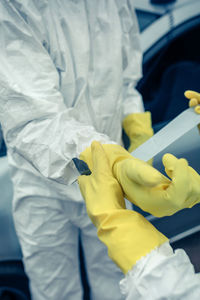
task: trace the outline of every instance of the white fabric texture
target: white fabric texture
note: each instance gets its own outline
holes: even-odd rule
[[[131,300],[135,299],[140,300],[165,300],[200,300],[200,279],[199,274],[195,274],[193,266],[184,250],[179,249],[174,252],[168,242],[167,242],[154,250],[146,256],[138,261],[131,271],[130,270],[120,284],[121,293],[126,296],[126,300]]]
[[[134,13],[132,1],[102,0],[79,0],[75,1],[55,0],[28,0],[24,1],[16,0],[7,1],[3,0],[0,4],[0,38],[1,50],[0,61],[1,65],[0,76],[0,119],[8,148],[17,167],[24,165],[24,160],[29,163],[44,176],[61,184],[72,183],[78,174],[71,159],[78,156],[94,139],[104,143],[113,142],[121,143],[121,120],[129,113],[144,111],[141,97],[134,87],[141,75],[141,61],[142,57],[139,42],[138,28]],[[58,184],[57,189],[63,189]]]
[[[129,113],[144,111],[141,97],[134,88],[141,75],[141,61],[142,57],[139,42],[138,28],[133,8],[133,1],[100,0],[0,0],[0,121],[8,151],[8,156],[14,187],[13,205],[15,226],[21,243],[26,270],[29,275],[33,300],[81,299],[81,292],[79,274],[77,270],[78,260],[76,256],[77,246],[77,228],[81,229],[81,235],[92,230],[74,219],[83,201],[77,184],[71,184],[79,173],[71,160],[76,157],[95,139],[103,143],[121,143],[122,119]],[[120,276],[116,268],[111,267],[103,246],[97,239],[95,231],[93,231],[91,241],[87,233],[83,243],[86,259],[93,256],[96,260],[86,264],[94,299],[121,299],[118,283]],[[90,222],[83,214],[82,222]],[[90,247],[86,249],[87,242]]]
[[[82,286],[80,278],[78,249],[78,240],[80,235],[91,292],[91,299],[98,300],[106,299],[107,300],[113,299],[121,300],[125,298],[120,294],[119,283],[123,275],[113,262],[108,257],[106,248],[97,238],[96,229],[91,222],[87,214],[84,204],[67,201],[60,201],[56,199],[40,196],[39,194],[28,197],[21,202],[19,207],[14,207],[14,214],[16,227],[23,251],[23,259],[26,271],[30,279],[30,284],[32,300],[67,300],[83,300],[83,295]]]

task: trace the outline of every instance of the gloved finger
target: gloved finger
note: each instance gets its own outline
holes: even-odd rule
[[[194,109],[196,113],[200,114],[200,105],[197,105]]]
[[[92,156],[93,166],[93,172],[95,176],[104,176],[113,175],[109,166],[109,162],[105,152],[102,146],[99,142],[95,141],[93,141],[91,147]]]
[[[171,179],[173,174],[174,168],[178,160],[174,155],[168,153],[166,154],[162,157],[162,162],[165,168],[165,171],[167,175],[168,175]]]
[[[189,102],[189,107],[194,107],[198,105],[198,100],[195,98],[191,98],[191,100]]]
[[[173,155],[171,154],[165,154],[162,159],[164,167],[165,167],[165,171],[166,173],[172,180],[178,178],[183,178],[184,174],[188,168],[188,164],[187,160],[183,159],[184,158],[178,159]]]
[[[140,185],[148,187],[156,186],[162,184],[168,184],[169,180],[162,174],[156,169],[148,164],[142,161],[138,160],[134,159],[136,160],[126,160],[125,162],[126,166],[124,166],[125,171],[126,169],[126,174],[129,179],[134,182]]]
[[[185,159],[181,158],[182,159],[177,159],[176,157],[171,154],[165,154],[163,157],[163,163],[165,167],[166,172],[168,175],[172,180],[172,181],[167,190],[167,194],[170,195],[176,205],[177,206],[178,204],[179,209],[184,207],[184,203],[186,199],[188,194],[189,184],[189,172],[188,163]]]
[[[200,103],[200,93],[194,91],[188,90],[184,92],[184,94],[186,98],[190,99],[195,98],[199,101],[197,102]]]

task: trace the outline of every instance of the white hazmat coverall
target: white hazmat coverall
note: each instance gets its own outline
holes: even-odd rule
[[[126,296],[126,300],[144,300],[148,299],[153,300],[165,300],[163,299],[172,300],[200,300],[200,274],[195,274],[193,265],[186,253],[183,249],[179,249],[174,252],[168,241],[166,243],[155,249],[145,256],[140,259],[132,269],[127,273],[125,277],[120,283],[121,293]]]
[[[53,300],[58,299],[77,300],[82,298],[82,290],[80,281],[78,255],[78,239],[79,229],[83,247],[90,286],[93,299],[122,299],[117,286],[122,274],[107,257],[105,247],[96,239],[96,232],[87,215],[77,183],[72,184],[78,173],[71,158],[76,157],[95,139],[103,143],[121,142],[121,128],[122,118],[131,113],[144,111],[141,97],[134,88],[141,75],[141,52],[138,40],[138,28],[133,7],[133,1],[103,0],[0,0],[0,121],[8,151],[8,156],[14,188],[13,210],[15,225],[22,249],[25,268],[30,280],[32,299],[37,300],[44,299]]]

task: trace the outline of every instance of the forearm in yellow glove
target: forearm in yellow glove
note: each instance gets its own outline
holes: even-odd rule
[[[153,136],[153,132],[151,120],[151,113],[149,112],[145,112],[143,113],[134,113],[127,116],[123,121],[123,127],[126,133],[130,140],[130,146],[128,150],[130,153],[147,140],[151,137]]]
[[[122,190],[117,180],[113,176],[109,161],[103,148],[99,143],[93,142],[91,149],[92,161],[85,160],[88,165],[90,165],[92,173],[90,176],[80,176],[78,180],[81,192],[85,200],[88,214],[97,229],[99,239],[108,247],[108,253],[110,257],[121,269],[126,274],[140,258],[148,254],[149,252],[167,241],[167,238],[162,234],[150,223],[141,215],[137,212],[126,210]]]

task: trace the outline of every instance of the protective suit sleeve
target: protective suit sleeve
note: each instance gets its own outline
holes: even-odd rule
[[[0,120],[3,130],[5,139],[10,152],[21,157],[27,161],[38,171],[44,176],[62,183],[70,184],[77,175],[77,171],[71,159],[78,156],[94,139],[104,142],[110,140],[107,136],[99,133],[91,126],[79,122],[79,113],[74,109],[67,109],[64,104],[62,95],[59,90],[59,77],[56,69],[48,53],[42,45],[29,26],[18,13],[10,1],[2,0],[0,3],[0,42],[1,46],[0,53]]]
[[[150,299],[154,299],[158,300],[165,299],[181,299],[185,300],[192,299],[196,300],[199,299],[200,293],[200,279],[199,274],[195,274],[193,266],[184,250],[179,249],[174,252],[168,242],[155,249],[144,257],[140,259],[132,269],[132,270],[127,273],[125,277],[120,283],[121,293],[126,296],[126,300],[139,299],[137,300]]]
[[[135,87],[137,83],[142,76],[142,51],[140,43],[139,30],[137,19],[134,8],[133,1],[128,0],[124,1],[118,1],[118,6],[119,12],[123,33],[122,45],[123,65],[123,100],[123,113],[122,120],[128,115],[134,113],[144,112],[144,108],[141,94],[137,91]],[[126,4],[123,2],[127,2]]]

